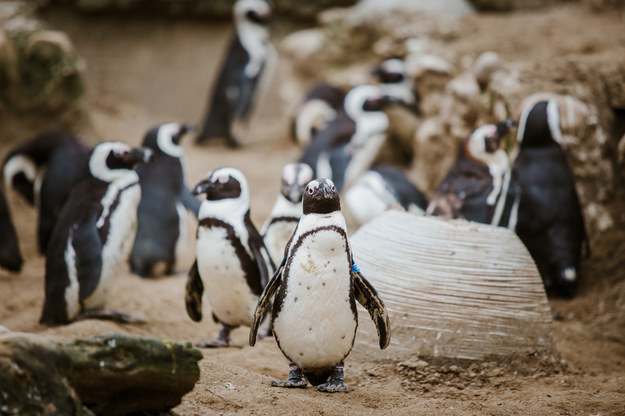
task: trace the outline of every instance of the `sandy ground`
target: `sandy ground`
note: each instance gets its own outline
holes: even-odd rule
[[[247,346],[247,328],[234,331],[234,348],[203,351],[200,381],[172,413],[179,415],[244,414],[322,414],[543,415],[625,415],[625,208],[613,229],[593,240],[593,256],[582,263],[583,280],[579,295],[572,300],[550,299],[554,320],[555,353],[548,357],[530,357],[517,367],[497,361],[443,366],[425,363],[370,362],[354,355],[346,361],[346,381],[351,390],[349,394],[324,395],[314,389],[286,390],[269,387],[270,380],[286,378],[289,366],[273,340],[262,340],[253,348]],[[154,124],[167,121],[200,121],[207,99],[207,94],[229,34],[228,24],[161,19],[77,17],[57,12],[50,17],[54,25],[69,32],[88,65],[88,103],[89,119],[80,132],[89,139],[116,139],[138,144],[144,132]],[[69,339],[116,331],[197,342],[213,338],[218,328],[209,318],[197,324],[189,319],[184,308],[185,274],[195,255],[192,241],[174,276],[144,281],[124,271],[119,277],[109,307],[147,318],[148,325],[132,326],[89,320],[57,328],[46,328],[37,324],[43,300],[44,259],[35,253],[36,213],[20,200],[12,196],[11,203],[26,264],[21,275],[9,275],[0,270],[0,324],[12,329]],[[287,140],[287,114],[273,89],[252,122],[243,149],[234,151],[218,146],[196,148],[189,139],[185,145],[187,178],[190,186],[203,177],[207,170],[228,164],[242,169],[251,183],[253,221],[260,227],[271,208],[278,191],[279,174],[284,163],[296,159],[300,151]],[[576,10],[497,16],[470,17],[469,32],[457,46],[477,50],[514,48],[532,58],[531,44],[540,44],[535,60],[545,58],[545,44],[557,38],[563,48],[583,41],[599,44],[604,53],[614,41],[622,47],[625,39],[607,41],[601,37],[602,27],[619,25],[619,19],[604,15],[585,15]],[[12,121],[8,126],[13,141],[30,135],[42,125]],[[533,33],[534,43],[525,38],[513,39],[521,33]],[[4,156],[11,144],[0,142],[0,156]],[[501,29],[497,43],[488,28]],[[195,222],[190,221],[190,236],[194,236]],[[555,37],[559,27],[565,32]]]

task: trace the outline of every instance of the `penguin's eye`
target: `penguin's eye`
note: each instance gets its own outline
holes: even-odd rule
[[[331,190],[334,192],[336,190],[335,187],[336,186],[332,186]]]
[[[308,188],[308,193],[312,195],[313,193],[313,189],[312,188]]]

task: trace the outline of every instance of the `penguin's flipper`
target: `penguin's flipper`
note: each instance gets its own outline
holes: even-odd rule
[[[202,297],[204,289],[203,283],[198,271],[197,259],[193,264],[188,274],[188,278],[186,286],[185,297],[186,309],[189,316],[193,321],[201,321],[202,317]]]
[[[200,200],[194,196],[185,184],[183,184],[180,194],[180,201],[187,210],[193,213],[197,220],[201,204]]]
[[[257,331],[267,312],[271,304],[271,301],[276,293],[281,283],[283,271],[286,263],[284,258],[281,264],[269,282],[265,287],[260,297],[253,316],[250,328],[249,342],[250,346],[254,346],[256,342]]]
[[[351,274],[353,275],[356,300],[366,308],[376,326],[378,334],[380,348],[384,349],[389,345],[391,337],[391,330],[389,316],[382,300],[373,286],[365,279],[353,262],[352,265]]]
[[[249,282],[254,294],[259,294],[266,285],[269,279],[269,273],[273,273],[276,269],[275,265],[265,245],[262,237],[251,221],[248,211],[244,219],[245,224],[249,234],[249,246],[259,270],[260,282]]]
[[[76,223],[72,226],[69,232],[68,249],[70,244],[75,253],[74,262],[78,283],[79,281],[79,299],[87,299],[96,289],[100,281],[100,277],[103,263],[100,237],[96,225],[97,217],[94,215],[89,218],[87,222],[82,224]],[[65,257],[66,261],[72,259],[71,252],[65,251]]]

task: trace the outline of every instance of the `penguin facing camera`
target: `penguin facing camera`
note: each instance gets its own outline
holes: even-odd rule
[[[203,348],[229,347],[231,341],[230,332],[240,326],[250,326],[255,305],[268,279],[268,274],[273,272],[274,267],[260,234],[250,219],[250,196],[248,183],[244,175],[240,170],[229,167],[223,167],[212,172],[192,190],[195,195],[205,194],[206,198],[201,203],[196,241],[196,259],[189,272],[185,298],[187,311],[192,320],[199,322],[202,318],[202,297],[204,289],[212,310],[214,321],[222,325],[217,339],[196,345]]]
[[[282,171],[281,190],[269,216],[266,221],[261,230],[261,234],[274,264],[279,264],[282,259],[286,245],[293,233],[302,214],[302,203],[303,193],[306,186],[313,178],[313,173],[311,168],[307,164],[301,163],[290,163],[285,165]]]
[[[269,33],[267,27],[271,17],[271,10],[269,4],[263,0],[237,0],[233,7],[234,20],[236,32],[227,52],[218,77],[214,85],[209,108],[203,122],[202,129],[196,139],[196,143],[205,143],[218,138],[225,138],[228,145],[235,148],[240,145],[232,131],[234,122],[246,122],[249,117],[255,103],[263,74],[268,60],[273,53],[272,47],[269,41]]]
[[[18,273],[22,270],[23,260],[18,241],[18,237],[11,217],[9,208],[1,186],[0,188],[0,268],[3,268],[11,272]]]
[[[555,101],[540,101],[525,108],[521,116],[517,136],[519,151],[513,165],[513,177],[519,184],[521,193],[516,231],[535,261],[543,279],[546,289],[569,297],[575,295],[578,283],[580,258],[584,244],[589,255],[588,240],[585,229],[584,220],[572,173],[561,145],[562,139],[558,109]]]
[[[391,165],[376,165],[359,177],[355,184],[345,191],[344,199],[346,208],[358,227],[383,214],[386,210],[398,205],[408,212],[423,216],[427,205],[427,200],[423,193],[411,182],[401,170]]]
[[[274,381],[271,386],[305,388],[309,382],[323,392],[348,392],[348,387],[344,382],[344,361],[352,349],[358,324],[356,300],[367,309],[377,328],[380,348],[384,349],[389,345],[391,332],[388,314],[379,295],[354,264],[346,229],[345,220],[341,213],[339,195],[335,185],[329,179],[316,179],[307,184],[303,200],[303,214],[285,252],[285,257],[260,297],[251,327],[249,341],[251,347],[255,344],[258,327],[269,309],[271,301],[275,297],[271,317],[273,332],[278,346],[290,363],[289,379],[285,381]]]
[[[129,260],[131,271],[139,276],[146,277],[172,273],[178,257],[184,249],[187,235],[187,208],[198,215],[200,201],[195,198],[189,199],[196,202],[191,206],[185,206],[184,194],[189,192],[185,184],[182,163],[183,149],[180,145],[182,138],[193,129],[192,125],[171,122],[159,125],[149,130],[145,135],[142,146],[152,150],[153,156],[151,163],[138,166],[137,171],[141,188],[141,200],[138,207],[136,236]]]
[[[463,141],[458,157],[432,196],[426,211],[427,215],[434,215],[446,218],[462,218],[472,221],[515,229],[516,221],[516,214],[518,210],[519,196],[518,186],[511,179],[511,170],[508,156],[501,146],[501,141],[515,123],[511,120],[495,124],[488,124],[478,127]]]
[[[120,266],[127,260],[135,234],[137,210],[141,195],[138,176],[134,169],[140,163],[149,161],[152,152],[148,149],[131,147],[121,142],[107,142],[99,144],[91,151],[87,167],[83,173],[83,178],[73,189],[56,222],[46,249],[45,280],[45,299],[40,323],[48,325],[65,324],[78,319],[93,318],[114,320],[123,323],[142,323],[143,321],[126,314],[105,308]]]

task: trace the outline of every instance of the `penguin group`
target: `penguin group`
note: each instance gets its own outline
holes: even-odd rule
[[[202,321],[206,300],[219,331],[213,338],[197,344],[201,348],[232,347],[232,332],[239,327],[249,327],[249,345],[254,346],[258,337],[273,337],[290,364],[288,380],[272,382],[275,387],[303,388],[310,384],[325,392],[347,392],[343,365],[354,344],[358,322],[356,302],[365,307],[376,327],[380,349],[388,348],[391,338],[391,323],[382,298],[355,263],[348,235],[349,228],[362,226],[392,208],[415,214],[474,221],[515,230],[533,258],[548,290],[572,296],[577,288],[582,247],[588,241],[574,179],[564,153],[557,105],[552,100],[529,103],[518,120],[509,119],[477,126],[459,145],[456,161],[429,197],[409,178],[415,151],[395,134],[387,110],[397,106],[408,110],[412,117],[421,118],[420,100],[403,60],[392,57],[371,71],[372,81],[344,89],[323,81],[314,85],[291,114],[292,142],[302,150],[297,159],[285,165],[274,187],[278,198],[261,228],[252,224],[250,186],[243,170],[231,165],[214,167],[190,189],[185,178],[182,139],[195,129],[189,123],[167,122],[148,129],[139,148],[120,142],[103,142],[91,147],[67,132],[46,132],[10,151],[1,167],[5,185],[38,211],[38,250],[45,255],[45,295],[40,322],[47,325],[65,324],[81,319],[107,319],[128,324],[144,324],[144,319],[106,307],[119,269],[127,262],[132,273],[142,277],[171,275],[188,266],[179,264],[186,240],[188,212],[196,219],[195,259],[188,269],[184,301],[189,319]],[[272,12],[265,0],[237,0],[233,8],[236,31],[213,90],[207,112],[194,142],[199,145],[222,137],[230,147],[242,145],[236,123],[246,123],[259,97],[259,88],[272,54],[267,26]],[[23,263],[16,231],[4,195],[0,189],[0,267],[19,273]],[[516,157],[511,160],[502,143],[516,127]]]

